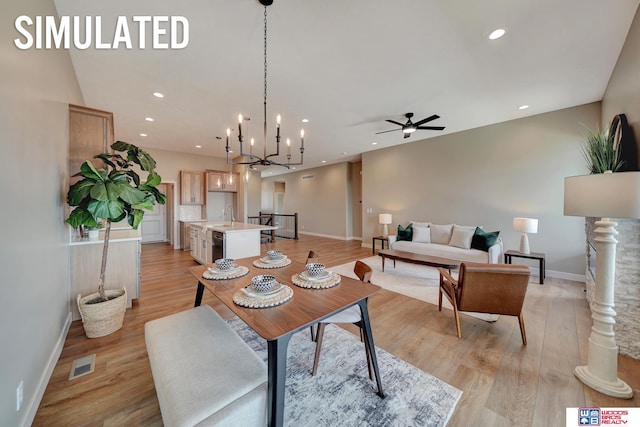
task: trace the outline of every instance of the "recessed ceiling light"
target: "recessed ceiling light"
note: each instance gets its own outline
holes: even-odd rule
[[[340,153],[343,155],[347,155],[349,153],[345,152]]]
[[[163,98],[165,96],[162,93],[158,92],[154,92],[153,94],[154,96],[159,98]]]
[[[372,142],[372,145],[376,145],[379,143],[376,142]]]
[[[489,39],[491,40],[495,40],[500,38],[504,36],[506,32],[506,30],[501,28],[498,28],[489,34]]]
[[[294,166],[292,166],[291,169],[294,170],[297,168]]]
[[[309,121],[309,119],[304,118],[300,121],[303,123],[308,123]]]
[[[154,119],[150,117],[146,117],[145,120],[149,122],[153,122],[154,120]]]
[[[529,108],[529,105],[522,105],[517,108],[520,110],[524,110]]]
[[[195,145],[195,147],[199,149],[203,147],[200,145]]]
[[[321,164],[322,163],[326,163],[326,160],[322,160]]]
[[[146,137],[149,136],[145,133],[140,133],[139,135],[142,137]]]

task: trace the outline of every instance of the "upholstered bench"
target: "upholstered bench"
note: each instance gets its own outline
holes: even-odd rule
[[[266,365],[211,307],[204,305],[145,323],[145,340],[163,421],[166,427],[203,425],[230,426],[266,426],[267,371]]]

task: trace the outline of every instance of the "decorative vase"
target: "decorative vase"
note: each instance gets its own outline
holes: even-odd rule
[[[89,338],[95,338],[108,335],[122,328],[127,302],[126,288],[117,290],[105,290],[108,301],[99,301],[100,297],[98,292],[82,297],[78,294],[77,301],[78,307],[82,320],[86,336]]]
[[[99,230],[97,229],[92,229],[88,230],[88,236],[90,240],[98,240],[99,238]]]

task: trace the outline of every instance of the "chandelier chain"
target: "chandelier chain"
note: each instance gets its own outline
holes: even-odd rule
[[[264,12],[264,101],[266,104],[267,94],[267,8],[265,5]]]

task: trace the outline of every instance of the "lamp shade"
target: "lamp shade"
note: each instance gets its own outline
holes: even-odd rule
[[[379,224],[391,224],[392,222],[392,215],[390,214],[379,214]]]
[[[528,218],[520,218],[518,217],[513,219],[513,229],[520,232],[527,233],[537,233],[538,229],[538,219]]]
[[[564,215],[570,216],[628,218],[640,218],[640,172],[617,172],[568,177],[565,178],[564,189]]]

